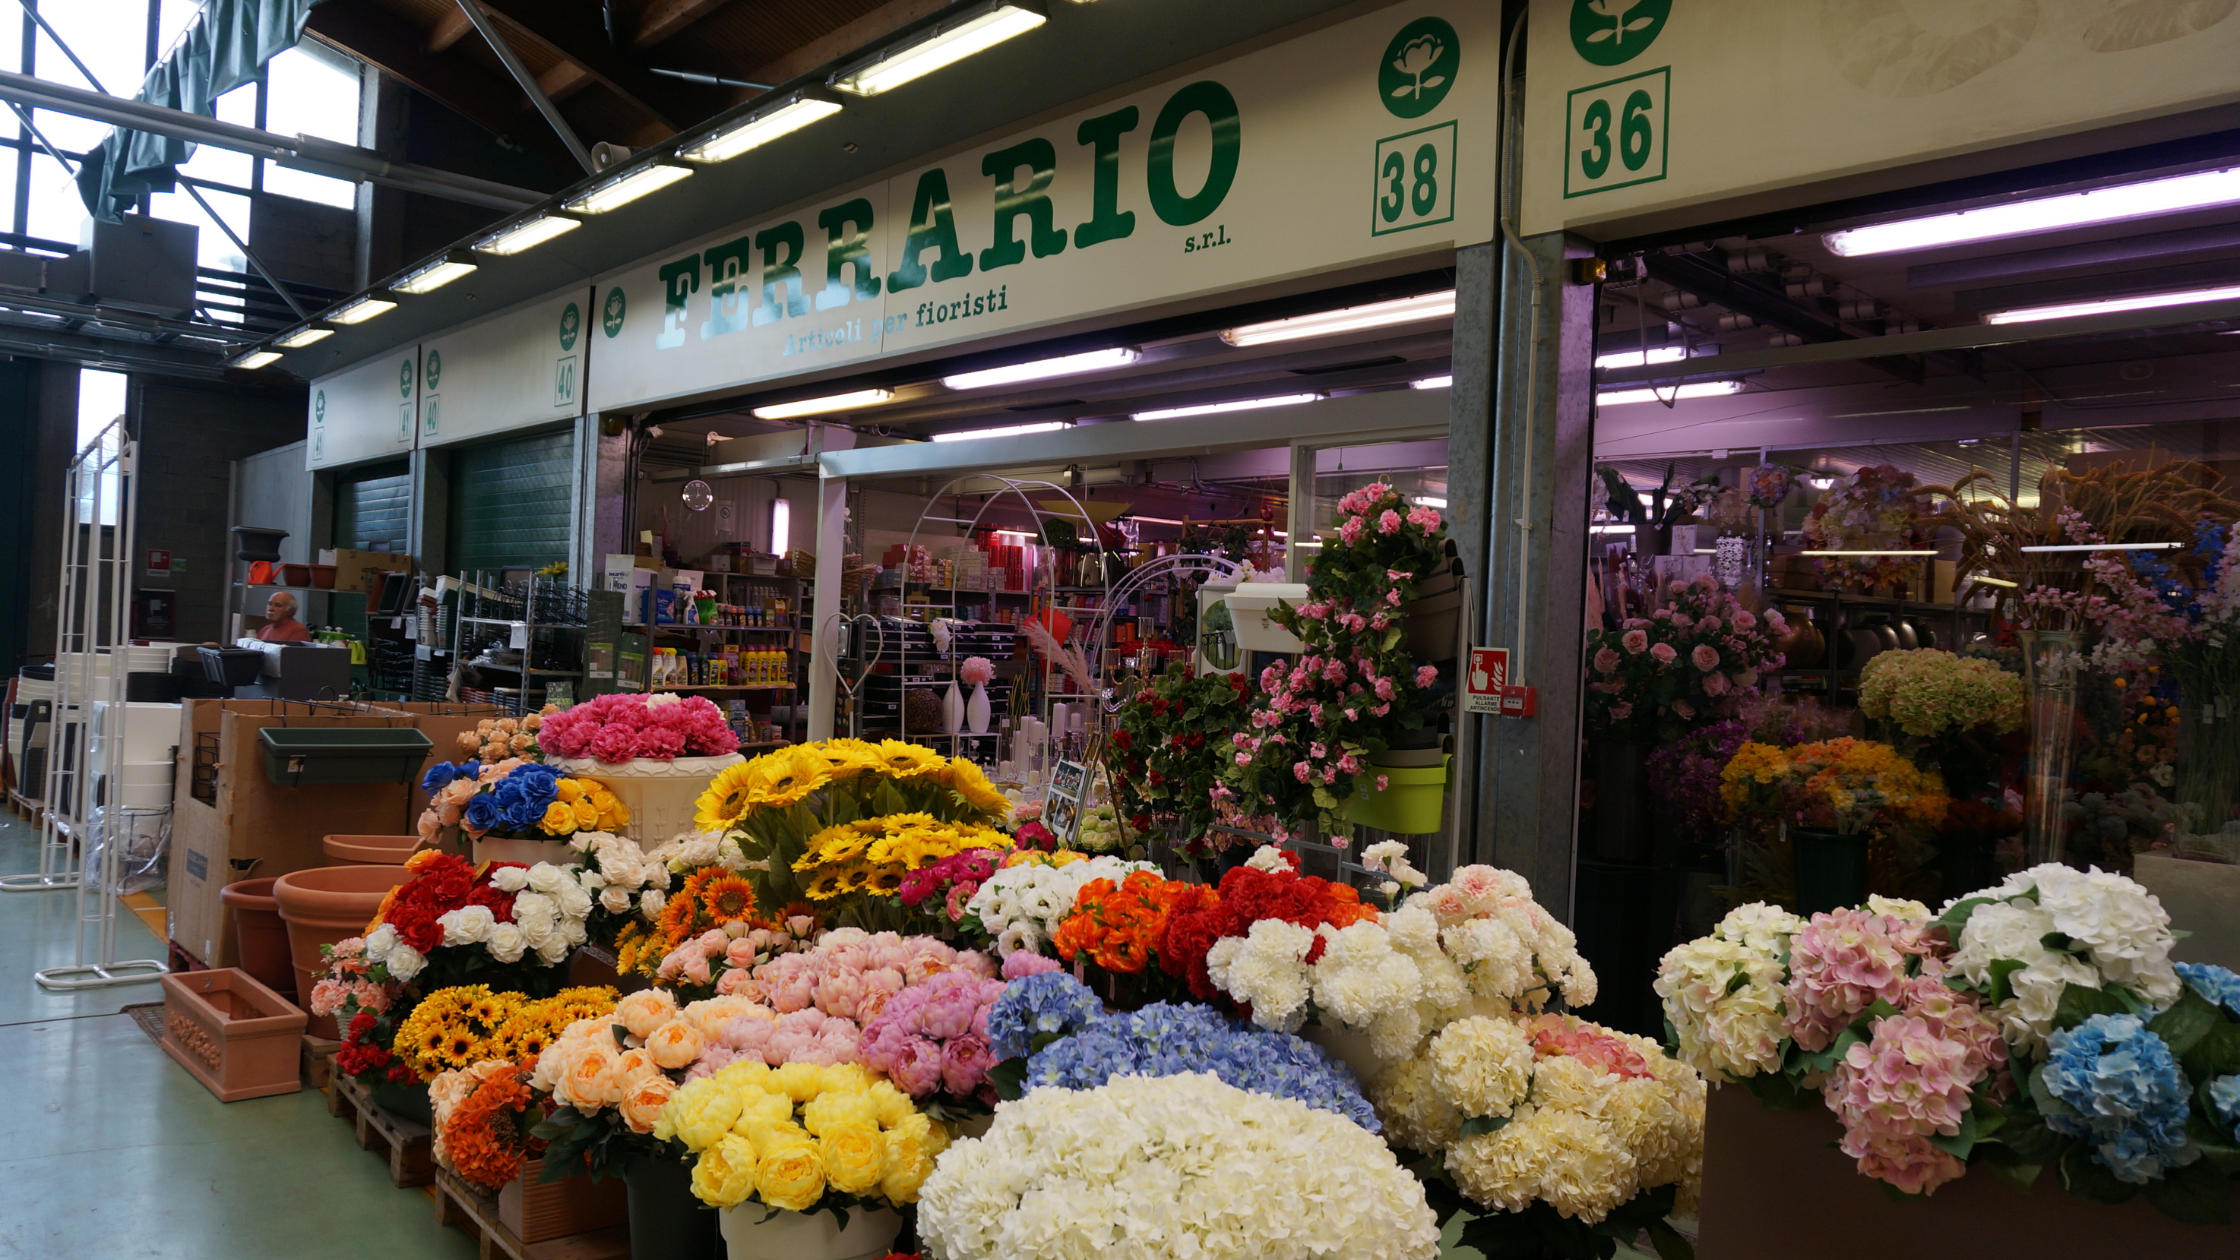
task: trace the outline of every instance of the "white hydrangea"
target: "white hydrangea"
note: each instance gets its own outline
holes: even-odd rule
[[[1294,1033],[1307,1021],[1310,991],[1305,960],[1317,940],[1316,930],[1281,920],[1265,919],[1254,922],[1245,937],[1224,937],[1215,942],[1205,957],[1211,983],[1239,1002],[1251,1005],[1253,1022],[1263,1028]]]
[[[1127,1260],[1188,1256],[1208,1260],[1433,1260],[1440,1252],[1439,1228],[1416,1177],[1399,1167],[1385,1142],[1345,1119],[1291,1100],[1246,1093],[1203,1073],[1161,1077],[1120,1077],[1095,1090],[1037,1089],[1002,1107],[986,1137],[959,1141],[944,1152],[921,1192],[917,1229],[928,1253],[952,1260]]]
[[[1678,1040],[1680,1058],[1712,1080],[1727,1081],[1779,1070],[1786,1011],[1783,985],[1788,971],[1780,959],[1789,935],[1802,927],[1802,920],[1779,908],[1751,902],[1730,912],[1710,935],[1675,947],[1661,959],[1655,987]]]
[[[1404,1009],[1411,1018],[1422,987],[1421,969],[1412,958],[1394,949],[1388,930],[1376,922],[1359,922],[1334,931],[1325,928],[1326,945],[1320,958],[1311,968],[1313,999],[1320,1012],[1345,1027],[1367,1030],[1387,1014]]]
[[[2166,910],[2137,882],[2093,868],[2082,872],[2059,864],[2045,864],[2014,874],[1995,886],[1952,903],[1991,897],[1991,903],[1975,907],[1962,925],[1951,962],[1954,970],[1979,986],[1990,983],[1993,963],[2008,961],[2025,964],[2006,974],[2012,996],[1997,1007],[2009,1040],[2019,1049],[2035,1052],[2043,1046],[2065,989],[2072,984],[2096,989],[2118,984],[2156,1007],[2174,1002],[2183,990],[2169,955],[2175,940]],[[2068,941],[2066,948],[2048,946],[2047,939]]]

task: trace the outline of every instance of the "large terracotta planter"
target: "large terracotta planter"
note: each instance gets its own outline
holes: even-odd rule
[[[362,934],[389,890],[406,881],[410,873],[402,866],[349,865],[302,870],[279,876],[272,887],[280,915],[286,922],[298,1004],[308,1011],[313,987],[327,967],[319,948]],[[330,1016],[312,1022],[311,1035],[335,1038],[334,1022]]]
[[[233,910],[241,968],[262,984],[281,993],[296,992],[288,933],[272,891],[275,877],[239,881],[220,889],[221,902]]]
[[[588,759],[566,760],[555,763],[567,775],[591,779],[612,791],[631,813],[625,831],[647,849],[696,830],[693,822],[698,796],[718,773],[745,760],[737,753],[719,757],[683,757],[668,761],[641,758],[622,763],[609,763]]]
[[[752,1202],[721,1211],[721,1228],[730,1260],[877,1260],[890,1254],[902,1223],[900,1215],[891,1209],[849,1211],[847,1228],[841,1229],[830,1212],[811,1214],[774,1210]]]
[[[306,1015],[243,970],[229,968],[163,975],[165,1019],[162,1048],[223,1103],[300,1091],[300,1050]]]
[[[1740,1085],[1714,1086],[1709,1097],[1697,1254],[1705,1260],[1884,1260],[1903,1255],[2029,1257],[2033,1260],[2100,1260],[2124,1256],[2202,1257],[2240,1254],[2240,1228],[2179,1224],[2139,1198],[2115,1207],[2091,1203],[2062,1192],[2056,1170],[2045,1170],[2027,1194],[1989,1168],[1977,1167],[1920,1200],[1895,1200],[1835,1147],[1842,1133],[1837,1118],[1817,1104],[1800,1111],[1769,1112]],[[2240,1220],[2240,1186],[2232,1189],[2234,1219]]]
[[[335,834],[322,837],[322,847],[326,854],[340,863],[371,865],[402,865],[420,845],[418,835],[351,835]]]

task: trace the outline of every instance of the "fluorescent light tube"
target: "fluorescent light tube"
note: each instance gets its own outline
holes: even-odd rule
[[[992,532],[999,537],[1011,537],[1030,542],[1039,541],[1039,536],[1028,532],[1005,529],[997,529]]]
[[[393,287],[397,292],[416,294],[429,292],[477,270],[477,264],[471,252],[466,250],[453,250],[442,258],[415,271]]]
[[[1012,4],[1002,4],[955,26],[935,26],[923,39],[900,49],[884,51],[873,60],[841,72],[832,81],[832,86],[867,97],[888,91],[1043,25],[1044,15]]]
[[[969,390],[1126,367],[1141,359],[1140,350],[1125,347],[1093,351],[941,377],[942,384],[953,390]]]
[[[2014,581],[1978,575],[1970,579],[1972,583],[2011,589],[2018,589],[2020,584]]]
[[[1939,554],[1935,549],[1919,550],[1895,549],[1808,549],[1796,553],[1805,556],[1828,557],[1929,557]]]
[[[506,228],[478,242],[475,247],[479,251],[501,256],[509,256],[523,252],[581,226],[581,220],[566,215],[544,214]]]
[[[1241,326],[1223,331],[1220,338],[1231,346],[1242,347],[1326,336],[1436,318],[1452,317],[1455,307],[1455,292],[1447,291]]]
[[[1129,513],[1127,519],[1142,523],[1151,523],[1178,527],[1184,524],[1184,521],[1166,518],[1158,518]]]
[[[1072,426],[1064,422],[1042,422],[1017,425],[949,432],[932,435],[931,440],[936,443],[1022,435],[1058,431]]]
[[[1448,500],[1440,497],[1419,495],[1415,497],[1415,502],[1420,505],[1440,509],[1448,508]]]
[[[1316,392],[1296,394],[1160,409],[1132,414],[1132,419],[1139,421],[1161,420],[1296,405],[1320,400],[1325,396]]]
[[[1597,524],[1590,526],[1590,533],[1601,534],[1631,534],[1635,532],[1635,526],[1631,524]]]
[[[1430,390],[1451,388],[1454,377],[1450,374],[1423,378],[1408,382],[1408,388],[1418,390]]]
[[[753,408],[751,414],[762,419],[784,419],[842,411],[882,404],[892,400],[895,392],[885,389],[868,389],[841,394]]]
[[[2203,302],[2240,298],[2240,285],[2135,295],[2127,297],[2061,303],[1991,312],[1983,316],[1983,322],[1994,325],[2157,308]]]
[[[277,339],[276,344],[282,348],[295,349],[306,347],[333,335],[333,328],[327,325],[314,323],[303,326]]]
[[[681,151],[679,156],[698,162],[715,163],[743,154],[840,111],[843,107],[837,102],[818,97],[800,96],[772,110],[759,113],[709,137],[692,148]]]
[[[242,369],[253,370],[262,368],[280,360],[283,356],[278,352],[267,349],[260,349],[244,355],[232,361],[231,366]]]
[[[2056,195],[1831,232],[1822,236],[1826,247],[1839,256],[1859,256],[1924,249],[2195,210],[2240,202],[2240,167],[2159,178],[2087,191]]]
[[[353,325],[364,322],[395,308],[397,303],[376,292],[367,294],[351,301],[341,308],[327,316],[328,321],[336,324]]]
[[[1646,351],[1631,351],[1599,355],[1594,360],[1594,368],[1624,368],[1676,362],[1689,357],[1686,348],[1682,346],[1665,346],[1651,348]]]
[[[670,163],[654,163],[638,169],[620,178],[599,186],[563,204],[564,209],[586,214],[599,214],[612,210],[690,176],[694,172],[691,167]]]
[[[2185,545],[2179,542],[2150,542],[2146,543],[2105,543],[2025,546],[2018,548],[2021,553],[2031,554],[2148,550],[2153,551],[2177,549]]]
[[[1732,395],[1742,390],[1742,383],[1733,380],[1682,383],[1676,390],[1647,388],[1601,392],[1597,394],[1597,402],[1604,407],[1631,404]]]

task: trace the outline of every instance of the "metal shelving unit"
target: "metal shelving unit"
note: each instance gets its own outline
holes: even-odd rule
[[[539,680],[565,679],[580,682],[584,676],[582,635],[586,628],[585,592],[554,579],[533,576],[520,585],[498,585],[488,571],[477,571],[471,579],[464,573],[459,574],[458,604],[451,621],[454,678],[468,669],[507,674],[520,680],[510,699],[512,711],[519,716],[541,706],[546,691]],[[492,651],[521,653],[518,662],[490,659]],[[572,667],[557,668],[536,663],[540,659],[573,661]],[[505,707],[508,697],[493,688],[493,701]],[[561,636],[572,631],[573,643],[562,644]]]
[[[739,607],[771,606],[749,597],[758,596],[783,598],[788,611],[762,624],[748,625],[659,622],[645,627],[652,647],[676,646],[698,655],[720,655],[722,644],[735,642],[744,650],[785,652],[787,681],[744,684],[648,684],[646,691],[704,696],[720,704],[731,697],[743,700],[767,695],[773,703],[757,712],[750,705],[742,716],[778,728],[781,737],[767,740],[741,739],[742,750],[765,750],[804,741],[807,721],[798,698],[806,694],[808,653],[800,646],[808,585],[804,579],[776,574],[704,573],[707,589],[720,591],[719,603]],[[787,705],[783,722],[771,716],[779,700],[790,692],[796,701]]]

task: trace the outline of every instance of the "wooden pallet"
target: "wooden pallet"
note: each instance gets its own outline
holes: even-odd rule
[[[630,1260],[629,1230],[626,1224],[525,1244],[501,1222],[497,1200],[482,1195],[448,1172],[438,1170],[435,1176],[435,1211],[438,1224],[455,1226],[477,1239],[479,1260]]]
[[[35,826],[43,820],[44,807],[42,802],[25,797],[20,791],[10,789],[6,795],[6,802],[9,812],[28,823]]]
[[[301,1069],[304,1088],[326,1090],[332,1078],[333,1060],[341,1042],[337,1039],[316,1037],[307,1034],[302,1038]],[[330,1114],[339,1114],[330,1098],[329,1106]]]
[[[357,1143],[363,1149],[382,1149],[387,1156],[392,1183],[400,1188],[428,1185],[435,1176],[429,1127],[398,1116],[374,1104],[366,1087],[348,1077],[335,1077],[328,1092],[330,1112],[352,1119]]]

